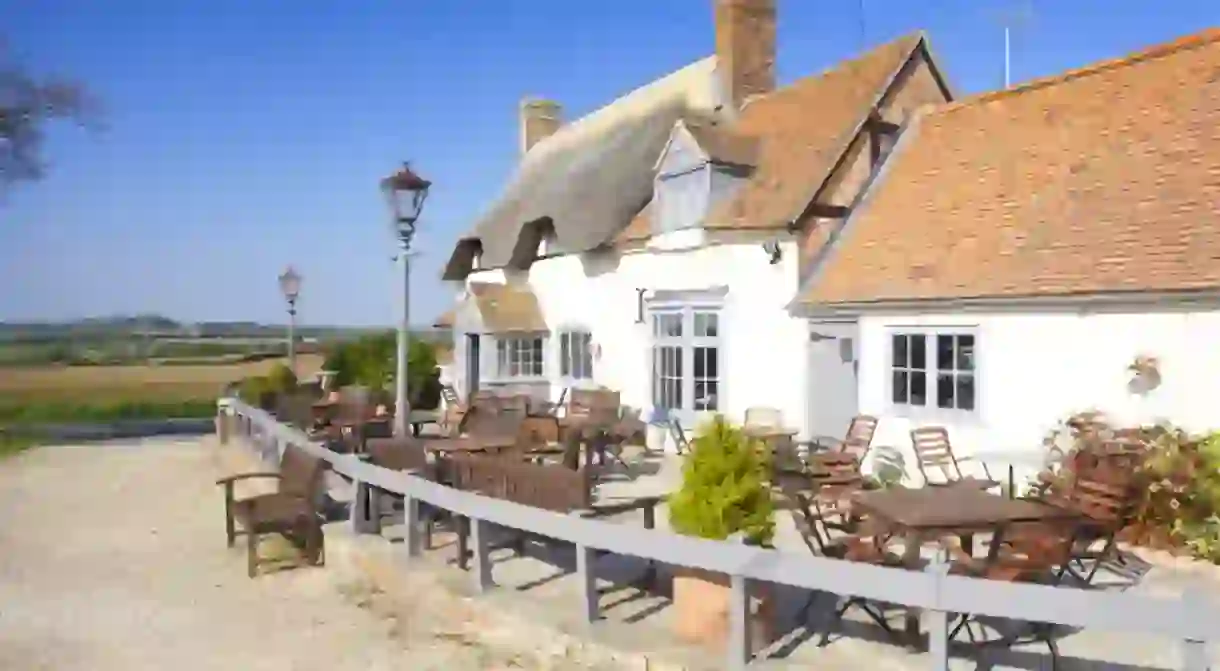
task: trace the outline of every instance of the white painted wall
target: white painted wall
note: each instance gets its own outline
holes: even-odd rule
[[[649,290],[697,290],[728,285],[722,317],[722,412],[733,421],[743,421],[745,408],[756,405],[781,408],[787,423],[807,434],[804,424],[805,367],[807,328],[804,320],[791,317],[785,309],[797,284],[796,247],[784,242],[782,261],[773,266],[759,243],[709,244],[701,231],[680,231],[656,237],[648,250],[624,253],[616,262],[594,261],[580,254],[541,259],[534,263],[526,278],[536,295],[548,325],[555,329],[567,325],[587,325],[601,354],[594,359],[594,383],[621,391],[623,404],[651,411],[651,335],[648,323],[636,325],[637,287]],[[455,334],[456,341],[455,364],[459,376],[463,375],[464,331],[477,328],[477,316],[459,311]],[[546,367],[552,379],[552,398],[568,383],[558,378],[557,341],[552,338]],[[469,282],[505,282],[505,274],[496,270],[472,272]],[[485,353],[495,349],[488,341],[483,347]]]
[[[1024,313],[893,315],[862,316],[859,379],[860,412],[881,418],[874,445],[897,447],[906,457],[910,473],[918,483],[908,431],[918,425],[942,425],[948,427],[955,451],[960,457],[981,450],[1040,450],[1042,439],[1060,420],[1077,411],[1098,409],[1125,425],[1148,423],[1164,418],[1195,432],[1220,427],[1220,408],[1217,404],[1220,380],[1220,311],[1161,313]],[[889,382],[890,333],[911,327],[977,327],[977,412],[974,416],[906,413],[891,406]],[[1151,355],[1160,359],[1162,382],[1158,388],[1143,396],[1128,391],[1129,366],[1137,355]],[[1032,474],[1034,467],[1017,467],[1018,478]],[[1006,463],[991,473],[994,477],[1007,477]]]

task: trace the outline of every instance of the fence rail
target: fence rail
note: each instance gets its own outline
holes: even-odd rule
[[[328,449],[264,411],[234,399],[220,399],[218,411],[236,419],[237,432],[250,439],[266,460],[277,460],[285,445],[294,445],[328,462],[334,471],[353,480],[358,489],[372,488],[404,497],[408,519],[407,550],[412,557],[421,552],[415,526],[420,502],[470,518],[473,533],[475,581],[480,591],[492,587],[486,524],[509,528],[575,545],[584,589],[584,607],[591,620],[597,617],[596,595],[587,559],[595,550],[729,575],[732,589],[727,668],[743,669],[750,659],[747,580],[756,580],[919,608],[930,613],[929,642],[932,669],[948,669],[947,614],[966,613],[1083,628],[1157,634],[1179,640],[1183,671],[1209,670],[1207,645],[1220,633],[1220,609],[1204,597],[1205,589],[1189,589],[1176,601],[1136,594],[1010,583],[947,575],[947,566],[940,555],[924,572],[887,568],[678,535],[672,533],[564,515],[450,488],[404,472],[388,470]],[[358,520],[366,511],[352,511]],[[358,494],[356,506],[366,498]]]

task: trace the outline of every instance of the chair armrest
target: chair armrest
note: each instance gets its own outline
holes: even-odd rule
[[[639,497],[631,500],[602,505],[598,504],[589,509],[581,511],[579,515],[586,518],[594,518],[618,514],[644,508],[654,508],[668,498],[664,495]]]
[[[217,485],[225,485],[244,480],[258,478],[264,478],[281,479],[282,475],[277,472],[251,472],[245,473],[237,474],[218,479],[216,482]]]

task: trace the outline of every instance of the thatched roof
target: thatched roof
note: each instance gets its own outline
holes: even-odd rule
[[[471,297],[475,300],[485,331],[491,333],[547,331],[548,327],[544,319],[536,297],[527,285],[522,287],[493,283],[472,282],[469,287]]]
[[[652,196],[653,166],[677,121],[690,113],[714,113],[720,98],[715,71],[715,57],[709,57],[634,91],[603,108],[564,127],[529,150],[503,195],[496,201],[471,232],[458,240],[444,271],[444,279],[461,280],[470,272],[474,255],[480,254],[480,268],[500,268],[512,265],[529,265],[540,235],[551,232],[553,253],[578,253],[601,246],[630,221]]]

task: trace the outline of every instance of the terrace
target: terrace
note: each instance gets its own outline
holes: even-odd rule
[[[650,660],[674,661],[694,668],[936,668],[1067,668],[1127,670],[1162,669],[1207,670],[1216,660],[1217,582],[1212,573],[1183,563],[1151,562],[1125,551],[1120,562],[1101,563],[1087,590],[1066,581],[1060,587],[950,574],[950,545],[908,533],[893,547],[903,549],[900,567],[832,558],[833,552],[812,553],[802,515],[781,505],[771,547],[750,547],[737,540],[715,541],[680,535],[670,529],[664,500],[653,511],[646,503],[678,490],[682,480],[680,457],[629,446],[602,456],[605,462],[590,500],[565,504],[559,485],[496,487],[489,480],[516,481],[510,471],[497,471],[477,484],[478,463],[494,458],[450,455],[455,463],[467,463],[468,475],[440,485],[431,459],[409,464],[383,456],[393,442],[355,433],[364,450],[339,440],[321,441],[235,399],[222,399],[221,434],[239,437],[269,463],[278,462],[292,446],[329,466],[326,499],[341,511],[325,529],[327,542],[340,547],[352,545],[381,558],[390,570],[427,572],[476,593],[546,628],[579,632],[619,650],[648,650]],[[726,575],[729,611],[722,645],[690,645],[673,634],[682,617],[672,580],[696,570]],[[972,638],[1025,629],[1028,622],[1056,624],[1046,642],[1006,646],[978,645]],[[769,587],[772,630],[762,642],[749,611],[760,584]],[[440,423],[455,433],[482,434],[476,451],[499,450],[494,420],[477,427]],[[1012,500],[961,487],[950,510],[979,509],[978,502]],[[833,617],[842,599],[861,598],[896,631],[891,636],[862,608],[847,609],[841,623]],[[821,466],[804,472],[824,489],[834,488],[834,459],[803,458]],[[969,613],[982,621],[956,633],[957,613]],[[926,631],[926,642],[902,635],[902,619],[908,628]],[[597,450],[586,450],[581,472],[589,474]],[[976,542],[984,543],[995,533],[979,525]],[[590,508],[614,509],[590,519]]]

